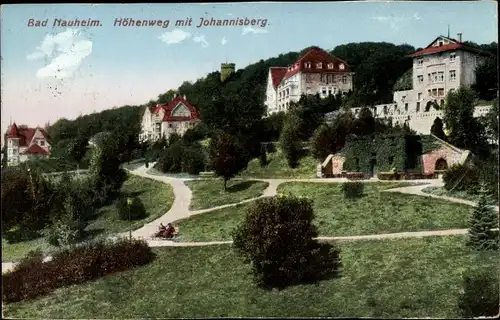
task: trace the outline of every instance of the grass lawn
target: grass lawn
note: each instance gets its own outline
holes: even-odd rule
[[[470,194],[464,191],[450,191],[452,192],[447,191],[444,187],[427,187],[422,190],[423,192],[435,195],[442,196],[446,196],[450,197],[459,198],[465,200],[477,202],[479,199],[479,195]],[[498,201],[494,199],[494,198],[490,196],[487,202],[491,205],[496,205]]]
[[[273,153],[268,153],[267,157],[268,163],[266,167],[261,167],[259,159],[254,159],[249,162],[247,168],[239,174],[243,177],[264,178],[316,178],[316,167],[319,162],[310,155],[306,155],[299,160],[299,164],[297,168],[292,169],[289,167],[283,154],[279,148]]]
[[[341,184],[333,183],[292,182],[281,184],[278,188],[278,192],[306,196],[314,200],[315,222],[321,236],[342,236],[393,233],[398,232],[466,228],[467,219],[471,211],[471,207],[442,200],[407,194],[380,192],[386,189],[403,186],[408,183],[365,183],[364,197],[357,200],[345,200],[341,188]],[[183,241],[216,241],[231,240],[231,231],[244,220],[248,204],[243,204],[239,206],[220,209],[194,216],[174,223],[181,228]]]
[[[132,229],[137,229],[141,227],[146,223],[156,219],[168,211],[172,204],[174,197],[172,187],[168,184],[137,176],[129,175],[121,189],[121,194],[137,196],[141,199],[149,216],[144,219],[132,222]],[[98,209],[96,213],[97,218],[89,222],[87,229],[92,235],[101,235],[122,232],[129,230],[130,226],[129,222],[120,220],[116,211],[115,204],[112,203]],[[47,243],[44,238],[39,238],[34,240],[15,243],[10,244],[2,238],[2,260],[7,261],[18,260],[25,256],[28,251],[38,248],[47,253],[57,249]]]
[[[5,316],[11,318],[144,318],[259,317],[361,317],[392,318],[415,317],[458,318],[457,300],[462,284],[461,273],[469,267],[487,267],[493,270],[498,268],[498,253],[474,253],[465,248],[464,237],[452,236],[420,239],[345,242],[339,243],[343,268],[340,278],[325,280],[317,284],[292,286],[281,291],[265,291],[254,286],[248,267],[234,253],[230,245],[203,247],[175,247],[155,249],[158,259],[147,266],[103,278],[86,284],[59,289],[50,295],[38,299],[4,306]]]
[[[267,182],[243,180],[232,180],[228,181],[226,191],[223,190],[223,181],[219,179],[207,179],[203,180],[186,181],[185,183],[192,191],[193,196],[191,201],[190,208],[191,210],[204,209],[232,203],[236,203],[245,200],[261,196],[269,184]]]

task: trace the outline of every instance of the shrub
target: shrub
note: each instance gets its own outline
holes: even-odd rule
[[[498,315],[499,309],[499,284],[498,273],[488,269],[483,269],[479,270],[469,270],[463,274],[463,291],[458,299],[458,307],[462,316],[465,318],[470,318],[483,316],[490,317]]]
[[[348,199],[352,199],[359,198],[363,195],[364,187],[364,183],[360,182],[346,182],[342,184],[342,190],[345,198]]]
[[[198,174],[205,169],[206,161],[205,154],[200,145],[193,145],[191,146],[184,146],[182,152],[182,171],[194,175]]]
[[[325,276],[335,273],[339,266],[339,251],[331,244],[321,244],[312,238],[317,237],[317,229],[312,223],[314,216],[311,200],[289,196],[259,199],[249,207],[245,220],[233,233],[234,246],[236,250],[246,261],[251,263],[253,274],[257,285],[268,288],[276,287],[281,288],[286,286],[303,282],[317,281]]]
[[[116,203],[116,207],[120,220],[137,220],[144,219],[147,215],[146,209],[144,205],[140,199],[136,197],[134,198],[120,197]],[[130,218],[129,216],[130,213]]]
[[[20,267],[16,267],[12,272],[8,272],[2,275],[3,293],[3,301],[9,303],[37,297],[49,293],[58,288],[75,284],[79,284],[113,273],[126,270],[149,263],[154,259],[155,255],[144,240],[120,240],[115,242],[99,242],[86,244],[79,247],[63,250],[55,254],[51,261],[41,263],[38,257],[29,257],[22,261]]]
[[[473,194],[477,193],[478,189],[478,185],[479,177],[477,167],[460,165],[456,164],[447,169],[443,175],[443,180],[445,189],[448,190],[465,191],[469,193]]]

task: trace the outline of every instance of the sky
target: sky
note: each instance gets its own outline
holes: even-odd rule
[[[185,81],[193,81],[219,69],[222,62],[234,62],[238,69],[267,58],[314,45],[329,50],[339,45],[351,42],[380,41],[424,47],[439,35],[447,35],[449,24],[451,37],[462,32],[462,39],[482,43],[497,42],[497,1],[463,2],[414,2],[357,2],[178,4],[79,5],[69,4],[50,5],[46,4],[1,5],[1,129],[4,133],[11,122],[33,126],[51,124],[61,118],[74,119],[80,115],[124,105],[144,104],[170,89],[175,89]],[[260,19],[260,24],[229,26],[199,26],[201,18],[254,20]],[[75,20],[97,20],[97,26],[70,27],[63,22]],[[127,19],[147,20],[147,26],[125,26]],[[176,21],[192,18],[192,26],[176,26]]]

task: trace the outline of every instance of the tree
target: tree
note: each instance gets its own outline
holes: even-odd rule
[[[480,99],[489,101],[495,98],[497,93],[498,85],[497,63],[497,59],[496,54],[495,56],[489,57],[480,65],[475,69],[476,80],[475,85],[474,83],[473,88],[477,93]]]
[[[71,160],[77,163],[78,163],[82,160],[86,153],[88,149],[88,137],[82,135],[78,137],[69,145],[68,155]]]
[[[467,318],[482,317],[480,316],[493,317],[499,314],[499,285],[498,273],[493,270],[485,268],[482,268],[478,270],[468,270],[462,275],[463,281],[463,290],[458,299],[458,307],[462,317]]]
[[[270,198],[259,199],[250,206],[244,221],[233,233],[233,243],[236,250],[246,261],[251,263],[254,276],[258,285],[268,288],[276,287],[281,288],[293,284],[320,280],[324,276],[336,272],[339,265],[339,251],[330,243],[321,245],[315,238],[318,233],[316,227],[313,223],[314,215],[312,202],[308,199],[289,196],[278,196]]]
[[[181,136],[177,133],[175,132],[171,134],[168,139],[168,144],[169,146],[181,140]],[[166,147],[167,143],[166,142],[164,146]]]
[[[441,139],[445,140],[446,136],[443,129],[444,125],[442,121],[439,117],[436,117],[432,126],[431,127],[431,134],[432,134]]]
[[[498,227],[497,213],[492,210],[488,205],[487,191],[486,186],[482,185],[480,191],[480,197],[476,207],[474,209],[473,214],[469,222],[469,228],[467,245],[477,250],[497,250],[499,245],[499,236],[498,231],[491,230]]]
[[[290,168],[295,168],[298,164],[298,162],[302,148],[298,133],[297,131],[300,123],[298,118],[294,113],[290,113],[285,123],[280,136],[280,146]]]
[[[312,153],[315,158],[322,161],[330,154],[335,150],[334,143],[334,133],[331,127],[327,124],[323,124],[315,130],[312,138],[311,145]]]
[[[487,115],[486,115],[484,120],[486,129],[486,133],[489,139],[490,139],[494,141],[498,141],[499,137],[499,103],[498,99],[495,99],[490,110]]]
[[[488,151],[486,135],[484,127],[478,120],[473,117],[474,107],[474,98],[472,90],[462,85],[457,91],[448,93],[444,110],[444,122],[449,133],[448,138],[450,143],[460,148],[467,149],[483,158]]]
[[[354,125],[353,132],[354,133],[358,135],[370,135],[374,133],[376,128],[376,125],[375,120],[372,113],[369,108],[365,107],[363,107],[360,111],[357,119],[355,119],[353,125]]]
[[[322,111],[321,99],[318,93],[315,95],[302,95],[298,103],[292,102],[290,105],[290,112],[294,114],[298,120],[297,121],[297,126],[296,130],[300,140],[308,140],[311,136],[314,131],[324,120],[324,115]]]
[[[210,152],[210,158],[216,175],[223,178],[224,184],[224,191],[227,191],[227,181],[233,177],[238,173],[245,168],[248,162],[248,158],[245,150],[244,150],[235,136],[224,132],[219,132],[211,139],[209,148]]]

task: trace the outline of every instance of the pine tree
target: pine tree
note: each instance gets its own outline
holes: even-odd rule
[[[497,214],[488,206],[487,199],[487,191],[485,186],[483,183],[480,190],[480,197],[477,205],[474,210],[470,221],[469,222],[469,229],[467,245],[477,250],[497,250],[499,245],[499,236],[497,231],[493,231],[494,228],[498,228]]]

